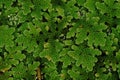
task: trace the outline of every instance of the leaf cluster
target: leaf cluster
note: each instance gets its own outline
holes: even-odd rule
[[[120,0],[0,0],[0,80],[34,80],[43,76],[43,80],[119,80],[120,78],[120,45],[119,47],[120,39]],[[39,67],[40,71],[38,73],[37,70]]]

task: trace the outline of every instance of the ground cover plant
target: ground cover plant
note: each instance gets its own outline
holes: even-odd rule
[[[120,0],[0,0],[0,80],[120,80],[120,22]]]

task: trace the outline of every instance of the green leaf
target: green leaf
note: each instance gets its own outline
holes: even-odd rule
[[[28,74],[26,72],[27,69],[23,62],[22,62],[15,67],[13,67],[11,71],[12,71],[12,76],[16,79],[21,79],[27,77],[24,75]]]
[[[48,1],[44,0],[41,0],[43,1],[40,0],[40,4],[41,7],[44,11],[48,9],[50,10],[52,7],[51,0],[46,0]],[[46,5],[46,6],[45,7],[45,5]]]
[[[119,34],[120,32],[120,25],[117,25],[117,28],[116,28]]]
[[[47,74],[51,77],[49,79],[51,80],[55,80],[59,79],[59,76],[57,71],[52,71],[52,73]],[[48,78],[45,79],[47,80]]]
[[[14,59],[22,61],[22,60],[26,58],[27,57],[23,54],[18,52],[19,53],[15,53],[13,56]]]
[[[118,70],[117,71],[120,79],[120,62],[118,65]]]
[[[23,11],[23,14],[26,15],[32,11],[30,9],[34,7],[34,6],[31,1],[28,0],[26,1],[19,0],[18,2],[21,3],[22,7],[22,10],[20,11]],[[26,6],[26,4],[27,4],[27,5]]]
[[[89,17],[87,19],[88,22],[85,22],[90,24],[93,25],[97,25],[99,22],[100,18],[99,17],[95,17],[94,18],[95,14],[89,14],[89,13],[85,16]]]
[[[78,28],[80,29],[77,29],[78,34],[77,32],[76,36],[77,40],[76,38],[76,44],[79,44],[85,42],[83,41],[87,39],[87,30],[83,28]]]
[[[110,52],[115,50],[116,48],[117,47],[113,46],[113,41],[109,35],[106,39],[105,46],[101,46],[102,50]]]
[[[74,64],[71,70],[68,70],[68,73],[72,79],[79,80],[87,80],[88,79],[88,75],[83,68],[75,66]]]
[[[32,35],[37,36],[41,30],[40,27],[35,26],[31,23],[28,23],[27,26],[28,28],[26,29],[29,29],[28,33],[30,34],[34,34]]]
[[[3,0],[3,4],[4,3],[6,8],[10,8],[14,0],[7,0],[5,1]]]
[[[46,62],[43,64],[46,65],[43,69],[42,71],[44,72],[42,73],[48,73],[49,74],[54,71],[56,70],[56,66],[55,63],[54,63],[50,61]]]
[[[99,75],[100,77],[95,80],[108,80],[109,75],[107,74],[103,74],[103,73]]]
[[[2,63],[1,61],[0,66],[0,72],[3,72],[4,73],[11,69],[12,66],[8,63]]]
[[[114,9],[120,9],[120,4],[118,3],[114,3],[113,8]]]
[[[89,11],[94,12],[95,10],[95,1],[93,0],[86,0],[86,4],[85,2],[84,5],[87,9],[88,8]]]
[[[40,11],[42,9],[38,8],[41,6],[37,5],[34,7],[34,11],[31,12],[31,16],[36,18],[37,19],[42,19],[42,16],[40,15],[44,14]]]
[[[85,2],[85,0],[76,0],[77,4],[80,6],[82,5],[83,6]]]
[[[82,65],[83,68],[86,68],[86,70],[91,71],[92,71],[94,66],[95,66],[95,62],[97,62],[97,57],[96,59],[95,55],[100,55],[101,53],[99,50],[95,49],[95,50],[90,48],[86,48],[79,53],[79,57],[77,61],[76,60],[76,64],[77,66]]]
[[[108,74],[109,76],[107,80],[118,80],[118,78],[117,73],[110,73]]]
[[[109,27],[107,26],[103,23],[99,23],[101,24],[95,24],[92,28],[92,30],[97,31],[103,32],[102,31],[107,29]]]
[[[105,3],[110,7],[112,7],[114,3],[115,0],[104,0],[104,4]]]
[[[36,71],[38,67],[39,68],[40,63],[38,62],[33,62],[33,64],[28,64],[28,70],[31,75],[35,75],[36,74],[35,69]]]
[[[28,23],[24,22],[26,23],[23,23],[20,27],[19,29],[18,27],[18,31],[22,33],[24,32],[22,31],[25,31],[28,27]]]
[[[23,11],[20,11],[17,13],[18,23],[23,23],[22,26],[24,23],[27,19],[28,16],[23,15]]]
[[[105,3],[96,2],[95,4],[98,10],[100,10],[100,13],[105,14],[103,13],[108,13],[110,10],[109,9],[105,4]]]
[[[39,55],[41,57],[45,57],[49,60],[51,60],[50,56],[48,59],[47,57],[49,53],[49,50],[47,49],[43,49],[42,53],[41,51]]]
[[[9,78],[7,79],[9,80],[13,80],[15,79],[11,77]]]
[[[90,34],[89,32],[88,41],[88,45],[91,46],[94,44],[95,46],[99,46],[97,45],[101,46],[105,46],[106,38],[105,40],[106,34],[102,32],[91,32]]]
[[[62,57],[61,56],[60,61],[64,62],[63,63],[63,68],[65,68],[70,65],[71,65],[71,63],[75,60],[73,59],[67,55],[66,55]]]
[[[40,52],[43,50],[43,46],[42,45],[38,45],[41,46],[36,48],[35,49],[33,53],[33,55],[35,58],[39,56]]]
[[[15,66],[19,64],[19,61],[14,59],[10,59],[9,63],[10,61],[10,64],[13,64]]]
[[[15,29],[14,28],[10,28],[6,25],[2,25],[1,27],[0,25],[0,47],[7,46],[12,46],[10,47],[14,46],[14,41],[13,43],[14,36],[12,34],[14,33]]]
[[[5,9],[5,15],[8,15],[9,18],[11,15],[17,15],[15,14],[19,11],[18,7],[10,7],[9,9],[8,7],[6,11]]]
[[[80,50],[78,46],[76,45],[72,45],[71,48],[72,49],[75,51],[78,51],[79,53]],[[81,48],[81,47],[80,46],[80,48]]]
[[[55,45],[56,45],[55,48],[56,48],[56,52],[60,52],[63,48],[63,44],[60,42],[56,40]]]
[[[64,48],[60,51],[59,56],[60,57],[65,56],[69,50],[70,49]]]
[[[117,18],[120,18],[120,14],[118,13],[120,13],[120,9],[118,9],[114,12]]]
[[[73,27],[69,28],[69,32],[67,32],[66,38],[69,38],[74,37],[78,26],[81,26],[79,24],[79,20],[76,24],[73,24]]]
[[[60,79],[61,80],[65,80],[67,77],[68,76],[67,71],[66,69],[62,69],[60,75],[59,73]]]
[[[115,56],[118,62],[119,60],[120,62],[120,49],[117,53],[116,51],[116,56]]]
[[[80,18],[79,11],[78,12],[79,8],[75,6],[74,6],[76,2],[76,0],[71,0],[69,1],[68,1],[66,5],[62,7],[66,7],[64,11],[65,11],[65,15],[69,16],[70,19],[71,17],[71,19],[68,20],[71,21],[72,17],[73,18],[78,19]]]
[[[34,51],[34,48],[38,46],[35,38],[31,38],[33,37],[31,35],[27,35],[25,36],[21,34],[22,35],[18,35],[16,40],[14,41],[18,43],[18,45],[23,45],[24,50],[26,48],[28,49],[26,49],[28,53],[30,53]],[[29,45],[29,43],[30,43],[30,44]]]
[[[76,2],[76,0],[72,0],[68,2],[67,5],[71,6],[75,6],[74,5]]]
[[[68,46],[73,44],[72,40],[66,40],[64,41],[65,45],[69,45]]]
[[[62,7],[58,6],[56,9],[56,10],[58,13],[58,15],[64,17],[64,9]]]
[[[84,79],[80,79],[80,73],[78,71],[76,72],[72,70],[69,70],[68,73],[72,79],[77,79],[75,80],[79,79],[82,80]]]
[[[41,51],[39,55],[39,56],[43,58],[43,57],[47,59],[49,61],[55,62],[58,61],[59,56],[57,54],[56,49],[55,51],[52,47],[48,49],[43,49],[42,53]]]

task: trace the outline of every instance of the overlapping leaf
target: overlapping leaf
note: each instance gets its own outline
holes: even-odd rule
[[[119,47],[120,37],[120,22],[119,24],[120,18],[120,5],[119,0],[61,0],[24,0],[26,1],[20,0],[0,0],[0,80],[33,80],[39,77],[39,74],[37,74],[37,68],[41,69],[40,73],[44,73],[42,75],[45,80],[88,80],[86,79],[93,80],[120,80],[120,52]]]
[[[7,46],[13,46],[14,45],[13,38],[14,40],[14,36],[11,34],[13,34],[15,30],[14,28],[10,28],[6,25],[2,25],[4,26],[0,26],[0,47]]]

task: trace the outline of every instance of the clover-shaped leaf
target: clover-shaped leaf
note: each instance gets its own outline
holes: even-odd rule
[[[55,63],[54,63],[50,61],[46,62],[43,64],[46,65],[44,69],[43,67],[43,72],[45,73],[49,73],[48,74],[56,70],[56,66]]]
[[[76,3],[76,0],[71,0],[70,2],[69,0],[65,6],[66,7],[64,11],[65,11],[65,15],[72,17],[71,18],[71,19],[74,18],[78,19],[80,17],[79,14],[78,10],[79,8],[73,5]]]
[[[77,40],[76,38],[76,44],[84,43],[82,42],[87,39],[87,29],[85,29],[81,28],[80,30],[80,28],[78,29],[77,30],[78,33],[76,35]]]
[[[44,11],[51,8],[52,6],[50,3],[51,0],[47,0],[46,2],[46,0],[42,0],[41,2],[40,0],[40,5],[41,7]],[[46,5],[46,6],[45,7],[45,5]]]
[[[13,67],[11,71],[12,71],[12,74],[15,79],[20,79],[25,78],[27,68],[26,70],[26,67],[22,61],[20,64],[19,64],[15,67]]]
[[[75,1],[79,4],[77,5],[84,5],[85,1],[86,0],[77,0]]]
[[[55,43],[56,47],[55,45],[56,51],[56,52],[60,52],[63,48],[63,44],[60,42],[56,40]]]
[[[115,0],[104,0],[104,1],[109,7],[113,6]]]
[[[61,8],[60,6],[55,9],[58,11],[58,15],[64,17],[64,9],[62,9],[62,6]]]
[[[26,58],[27,57],[23,54],[18,52],[19,53],[16,53],[13,55],[14,59],[22,61],[22,60]]]
[[[77,79],[84,80],[79,78],[81,77],[79,72],[76,72],[72,70],[69,70],[68,73],[69,74],[71,78],[76,79]]]
[[[72,67],[72,69],[68,70],[68,73],[72,79],[74,79],[87,80],[88,79],[88,75],[83,68],[75,66],[74,64]]]
[[[19,34],[16,40],[16,41],[19,45],[23,45],[23,48],[27,48],[27,50],[29,53],[33,51],[35,47],[37,47],[38,46],[36,42],[36,39],[31,37],[30,35],[25,36],[21,34],[20,36]],[[30,43],[32,44],[29,44]]]
[[[66,40],[64,41],[65,45],[72,45],[73,44],[72,40]]]
[[[76,60],[76,64],[77,66],[82,65],[83,68],[88,68],[85,70],[92,71],[93,68],[95,64],[96,61],[97,63],[97,57],[96,59],[95,55],[99,55],[102,53],[100,51],[96,49],[96,50],[89,48],[84,48],[86,49],[82,50],[83,51],[79,53],[79,58]]]
[[[92,11],[91,12],[95,11],[95,1],[91,0],[86,0],[86,4],[85,2],[84,5],[87,9],[88,7],[88,10]]]
[[[120,25],[117,25],[117,30],[119,34],[120,32]]]
[[[102,32],[91,32],[88,37],[88,45],[91,46],[94,44],[96,46],[100,45],[101,46],[105,46],[106,38],[105,40],[106,34]]]
[[[102,14],[109,12],[109,8],[105,5],[105,3],[96,2],[95,4],[97,8],[98,9],[99,9]]]
[[[82,27],[81,26],[80,22],[81,23],[79,20],[77,23],[73,23],[73,27],[69,28],[69,32],[67,33],[66,38],[69,38],[74,37],[78,27]]]
[[[33,62],[33,64],[28,64],[28,70],[31,75],[35,75],[36,73],[36,71],[34,71],[38,69],[36,68],[39,68],[40,63],[38,62]]]
[[[27,1],[25,2],[21,0],[17,1],[22,5],[23,14],[26,15],[32,11],[30,9],[34,7],[34,6],[31,1]],[[27,4],[27,5],[26,6],[26,4]]]
[[[45,78],[46,80],[50,79],[51,80],[55,80],[59,79],[59,76],[57,71],[52,71],[52,73],[46,73]],[[50,76],[49,77],[49,75],[50,75]]]
[[[1,0],[2,3],[3,1],[3,5],[4,3],[6,8],[10,8],[14,0],[8,1],[10,0]]]
[[[64,68],[68,66],[72,64],[71,63],[75,60],[70,57],[71,56],[66,55],[62,57],[61,56],[60,61],[64,62],[63,63],[63,68]]]
[[[40,19],[41,21],[42,17],[42,14],[44,13],[42,13],[40,8],[39,7],[41,6],[37,5],[39,6],[35,6],[34,10],[31,14],[31,16],[37,18],[35,19]]]
[[[14,28],[10,28],[6,25],[2,25],[4,26],[0,26],[0,47],[7,46],[13,46],[14,45],[13,38],[14,40],[14,36],[11,34],[13,34],[15,30]],[[4,36],[3,37],[3,35],[4,35]]]
[[[11,59],[9,60],[10,64],[16,65],[15,66],[19,64],[19,61],[15,59]]]
[[[114,46],[113,45],[113,41],[109,35],[106,39],[105,46],[101,46],[102,50],[106,50],[105,51],[107,50],[109,52],[113,51],[117,48]]]
[[[4,72],[3,73],[7,71],[11,68],[11,65],[8,63],[0,63],[0,72]]]
[[[42,57],[46,58],[48,61],[53,61],[54,62],[58,61],[58,57],[59,57],[55,48],[55,51],[53,47],[54,45],[47,43],[44,45],[45,50],[44,48],[42,52],[40,52],[39,56]]]
[[[99,23],[101,24],[94,24],[94,27],[93,25],[92,30],[97,31],[103,32],[102,31],[107,29],[109,27],[107,26],[103,23]]]

